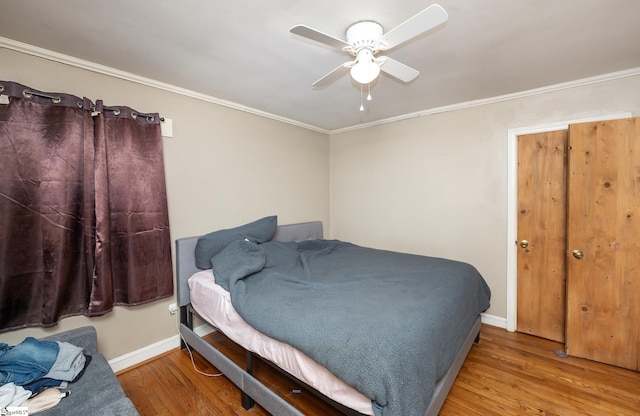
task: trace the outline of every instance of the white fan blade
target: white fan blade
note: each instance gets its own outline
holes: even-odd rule
[[[340,77],[344,75],[352,62],[349,62],[342,64],[331,71],[324,76],[313,83],[312,86],[321,88],[326,86],[332,83]]]
[[[345,46],[349,46],[349,44],[345,41],[304,25],[298,25],[291,28],[290,32],[321,43],[337,48],[341,48]]]
[[[404,22],[389,31],[380,38],[381,42],[387,45],[387,49],[391,49],[447,21],[449,16],[446,11],[438,4],[433,4]]]
[[[388,57],[384,57],[385,61],[380,66],[380,70],[406,83],[410,82],[419,76],[420,72],[398,61]]]

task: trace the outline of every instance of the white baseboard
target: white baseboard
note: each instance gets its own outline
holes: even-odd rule
[[[108,362],[115,373],[119,372],[162,354],[171,350],[179,347],[180,343],[179,335],[175,335],[170,337],[129,353],[116,357]],[[194,329],[197,335],[203,336],[215,331],[215,329],[208,325],[202,325]]]
[[[481,314],[481,322],[485,324],[501,328],[506,329],[506,325],[507,321],[506,318],[499,317],[494,315],[484,314],[485,313]]]
[[[162,354],[171,350],[179,347],[180,343],[179,335],[175,335],[171,337],[134,351],[117,357],[109,361],[110,366],[115,373],[121,371]],[[506,328],[506,318],[496,316],[487,314],[481,314],[481,319],[482,323],[502,328]],[[202,325],[194,329],[197,335],[204,336],[216,330],[208,325]]]

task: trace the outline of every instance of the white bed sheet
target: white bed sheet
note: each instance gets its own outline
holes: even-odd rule
[[[215,283],[212,269],[199,271],[188,279],[191,298],[191,304],[198,314],[236,343],[270,361],[328,397],[346,406],[366,415],[373,415],[371,400],[338,378],[325,368],[295,348],[285,343],[273,339],[256,330],[244,321],[232,306],[229,293],[221,287]]]

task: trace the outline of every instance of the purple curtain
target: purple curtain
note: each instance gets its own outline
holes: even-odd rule
[[[91,296],[90,313],[97,315],[109,311],[113,305],[138,305],[173,295],[173,278],[161,134],[159,116],[155,114],[139,114],[127,107],[105,107],[99,99],[96,104],[95,135],[96,157],[95,181],[96,191],[96,275],[101,277],[95,281]]]
[[[158,114],[134,116],[135,112],[125,107],[117,107],[115,112],[103,109],[99,100],[95,107],[90,101],[66,94],[43,93],[16,83],[0,81],[0,331],[33,326],[54,326],[62,317],[82,314],[91,316],[104,314],[117,305],[137,305],[172,295],[173,291],[169,230]]]

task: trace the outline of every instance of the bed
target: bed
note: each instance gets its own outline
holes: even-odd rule
[[[233,229],[176,240],[177,280],[177,296],[180,309],[180,331],[183,341],[202,355],[242,391],[244,408],[250,407],[254,400],[274,416],[303,414],[252,376],[252,361],[255,355],[271,363],[319,394],[345,414],[386,416],[392,414],[437,415],[473,343],[479,339],[480,313],[488,307],[490,292],[484,281],[474,268],[463,263],[358,247],[349,243],[323,239],[322,222],[315,222],[278,226],[274,215]],[[377,280],[366,280],[369,293],[355,302],[345,302],[343,298],[357,299],[363,285],[358,275],[369,277],[372,269],[385,271],[387,256],[421,268],[424,261],[435,262],[431,268],[447,277],[428,291],[436,294],[434,299],[412,304],[407,301],[404,309],[386,304],[396,291],[402,296],[426,296],[405,283],[389,288],[376,288]],[[248,351],[247,368],[240,367],[196,334],[193,328],[193,315],[199,316]],[[440,324],[441,318],[420,318],[425,324],[416,325],[412,310],[437,304],[450,321]],[[444,295],[452,284],[462,278],[471,293],[448,298]],[[353,270],[342,272],[344,260],[351,264],[360,256],[362,262]],[[302,270],[305,277],[300,281],[288,276],[291,269]],[[383,335],[378,328],[391,329],[390,335]],[[397,362],[389,357],[389,351],[402,359]],[[423,343],[418,336],[434,338]],[[406,354],[420,357],[414,363]],[[395,272],[391,266],[385,279]],[[331,273],[328,279],[322,276],[325,271]],[[343,302],[348,311],[340,311]],[[325,310],[314,311],[314,305]],[[452,264],[455,271],[447,271]]]

